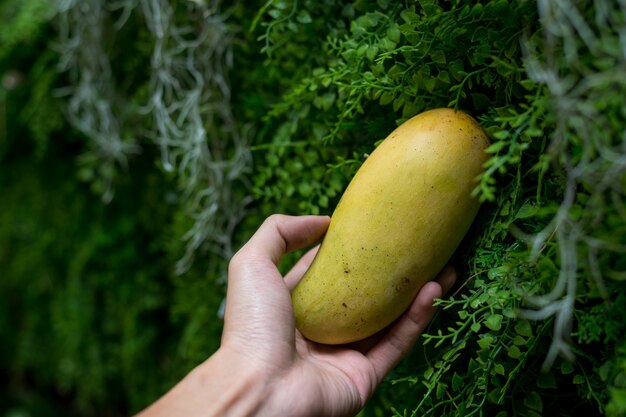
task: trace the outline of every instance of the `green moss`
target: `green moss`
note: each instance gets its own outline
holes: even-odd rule
[[[227,259],[270,213],[331,213],[349,179],[378,142],[405,119],[425,109],[451,105],[475,116],[492,136],[491,157],[474,193],[485,203],[475,224],[453,260],[462,277],[419,345],[385,382],[361,415],[436,415],[440,416],[624,414],[624,314],[625,186],[623,135],[626,119],[623,50],[624,12],[611,2],[580,1],[561,8],[548,1],[354,1],[269,1],[255,10],[242,2],[232,3],[225,26],[216,21],[229,49],[212,56],[209,41],[182,58],[171,36],[157,49],[150,19],[131,1],[112,2],[93,26],[80,19],[80,10],[66,10],[55,16],[44,1],[32,0],[19,3],[0,1],[4,23],[0,36],[0,152],[0,266],[2,270],[0,316],[0,373],[8,376],[1,387],[0,412],[27,410],[33,414],[92,415],[127,414],[149,403],[218,346],[221,322],[216,313],[223,297]],[[168,15],[174,28],[188,28],[184,39],[191,42],[211,27],[198,11],[202,2],[178,2]],[[98,131],[142,147],[142,153],[111,159],[99,140]],[[158,106],[146,106],[164,84],[153,76],[160,68],[177,89]],[[230,217],[210,217],[212,205],[192,197],[206,190]],[[167,144],[165,122],[177,122],[186,134]],[[152,60],[158,49],[179,64],[170,68]],[[88,190],[98,193],[115,190],[106,206]],[[100,84],[78,82],[87,74],[99,74]],[[207,142],[194,142],[192,133],[205,129]],[[194,67],[204,74],[204,88],[192,76]],[[241,161],[222,170],[219,161]],[[182,169],[167,172],[165,160]],[[296,259],[292,254],[280,268],[285,269]],[[191,102],[194,91],[207,100]],[[198,149],[212,152],[210,161]]]

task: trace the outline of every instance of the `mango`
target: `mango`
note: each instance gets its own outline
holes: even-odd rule
[[[327,232],[311,265],[291,294],[297,328],[307,339],[324,344],[343,344],[363,339],[385,328],[406,310],[424,284],[433,279],[449,260],[468,231],[479,209],[479,201],[470,196],[487,157],[485,150],[489,143],[487,136],[475,119],[465,113],[449,109],[434,109],[420,114],[401,124],[368,156],[346,189],[334,211]]]

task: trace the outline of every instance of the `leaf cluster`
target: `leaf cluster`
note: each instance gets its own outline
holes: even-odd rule
[[[362,1],[353,4],[349,25],[338,13],[334,20],[342,36],[327,35],[321,49],[324,54],[298,60],[301,69],[281,100],[273,105],[265,120],[276,134],[271,145],[258,147],[267,153],[259,165],[275,167],[276,178],[268,172],[258,178],[256,195],[276,207],[282,197],[279,191],[290,187],[277,176],[291,177],[287,159],[306,160],[309,147],[318,146],[335,154],[326,178],[337,168],[358,167],[362,157],[398,123],[424,109],[448,105],[465,110],[478,117],[493,139],[489,158],[474,194],[486,203],[473,233],[460,251],[460,262],[468,280],[451,300],[442,304],[441,322],[425,338],[425,358],[417,358],[390,380],[391,385],[363,415],[375,415],[380,404],[398,410],[397,415],[534,415],[615,409],[618,403],[618,372],[608,372],[622,342],[613,338],[598,351],[597,341],[603,333],[588,306],[604,311],[623,291],[620,285],[606,288],[606,277],[620,278],[623,218],[618,218],[623,198],[620,138],[624,125],[621,83],[614,75],[622,65],[616,47],[620,12],[592,8],[589,2],[569,7],[592,25],[607,20],[594,38],[577,27],[561,34],[554,29],[572,16],[548,19],[544,13],[563,13],[565,9],[527,2],[492,1],[477,3],[421,1],[408,5]],[[308,24],[269,14],[267,28],[275,22],[296,31]],[[267,30],[262,38],[278,46],[286,32]],[[620,319],[608,319],[609,329],[623,330]],[[312,178],[297,173],[298,185]],[[563,398],[568,398],[571,408],[563,407]],[[544,19],[539,26],[537,12]],[[297,13],[297,3],[289,3]],[[274,62],[269,54],[266,65]],[[580,334],[576,344],[571,337]]]

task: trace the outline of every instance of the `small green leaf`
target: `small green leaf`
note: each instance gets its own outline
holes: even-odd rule
[[[464,6],[464,7],[460,9],[459,15],[459,19],[461,19],[465,18],[470,14],[470,10],[471,10],[469,6]]]
[[[380,8],[384,10],[386,10],[389,6],[390,0],[377,0],[377,3]]]
[[[484,151],[487,153],[492,154],[496,154],[508,144],[507,142],[501,140],[493,143]],[[496,133],[505,132],[507,131],[505,131],[500,131]]]
[[[487,397],[490,402],[494,404],[498,404],[499,402],[501,391],[501,389],[499,388],[493,388],[489,393]]]
[[[312,22],[312,19],[309,13],[305,10],[301,10],[298,14],[296,18],[296,20],[300,23],[307,24]]]
[[[525,397],[523,401],[524,405],[530,409],[540,412],[542,412],[543,408],[543,405],[541,397],[537,392],[533,391],[533,392],[529,393],[529,395]]]
[[[437,77],[440,81],[444,83],[449,84],[451,83],[451,80],[449,72],[445,70],[441,71],[440,71]]]
[[[476,370],[480,368],[479,364],[472,358],[471,358],[468,364],[468,373],[472,373]]]
[[[413,116],[418,113],[421,108],[416,104],[412,102],[406,102],[403,108],[402,116],[408,118]]]
[[[526,91],[531,91],[535,89],[536,85],[535,82],[534,82],[530,80],[521,80],[520,83],[524,89],[528,90]]]
[[[534,137],[539,137],[543,136],[544,132],[540,129],[536,128],[529,128],[524,131],[524,132],[527,136]]]
[[[470,15],[473,17],[475,17],[482,13],[483,8],[482,4],[478,3],[471,8]]]
[[[493,268],[491,268],[488,272],[488,278],[492,280],[496,280],[506,276],[509,272],[509,267],[505,265],[504,265]]]
[[[400,64],[395,64],[387,71],[387,75],[391,78],[397,78],[401,75],[404,70],[403,66],[399,65]]]
[[[530,204],[524,204],[519,210],[516,215],[514,219],[524,219],[528,218],[533,217],[538,213],[538,209],[537,207]]]
[[[516,313],[514,309],[510,308],[506,308],[502,310],[502,312],[503,316],[512,319],[516,319]]]
[[[430,56],[431,58],[434,63],[442,65],[446,64],[446,57],[444,52],[440,50],[435,50],[431,51]]]
[[[411,8],[403,10],[400,14],[400,16],[405,22],[410,24],[415,23],[420,21],[421,19],[417,13],[415,13],[415,8],[413,5]]]
[[[335,94],[331,92],[323,94],[322,94],[315,97],[313,101],[313,104],[316,108],[326,110],[330,109],[330,108],[334,102],[335,98]]]
[[[561,364],[560,368],[563,375],[571,374],[574,370],[574,366],[572,362],[565,360],[561,363]]]
[[[356,51],[357,55],[360,57],[365,56],[369,46],[368,44],[362,44]]]
[[[313,189],[313,188],[310,183],[302,182],[298,187],[298,191],[300,194],[301,195],[305,197],[310,195],[312,193]]]
[[[493,133],[493,137],[496,139],[501,140],[507,139],[510,135],[510,132],[507,130],[501,130]]]
[[[424,86],[428,92],[433,92],[435,88],[437,83],[437,79],[435,78],[428,78],[424,80]]]
[[[611,361],[607,361],[599,368],[598,373],[602,381],[604,382],[608,381],[610,373],[614,367],[614,365]]]
[[[471,327],[471,329],[472,331],[477,333],[479,331],[481,327],[480,322],[475,322]]]
[[[451,75],[456,81],[460,81],[462,79],[466,76],[466,72],[464,70],[464,64],[462,60],[455,60],[448,65],[448,71],[449,69]]]
[[[514,329],[517,333],[522,336],[527,337],[531,337],[533,333],[532,332],[532,328],[530,324],[527,320],[523,320],[521,319],[516,322]]]
[[[461,377],[455,372],[453,373],[452,382],[452,390],[455,391],[459,391],[459,387],[460,389],[462,387],[464,382],[462,377]]]
[[[400,39],[401,33],[398,25],[394,23],[387,30],[387,37],[392,41],[396,43],[400,41]]]
[[[444,394],[446,393],[447,385],[447,384],[440,382],[438,384],[437,382],[436,394],[436,398],[439,399],[443,398]]]
[[[379,14],[372,13],[368,13],[356,19],[355,23],[360,27],[365,28],[372,28],[378,25],[379,19]]]
[[[403,96],[401,96],[393,100],[393,108],[394,112],[397,112],[404,104],[405,100]]]
[[[368,45],[367,49],[365,53],[366,56],[369,61],[373,61],[376,57],[378,54],[379,50],[378,46],[374,45]]]
[[[396,48],[396,42],[393,42],[391,39],[387,38],[383,38],[379,41],[378,45],[381,49],[385,51],[390,51]]]
[[[523,336],[517,335],[513,338],[513,343],[518,346],[524,346],[527,344],[527,340],[522,337]]]
[[[485,320],[485,326],[491,330],[495,331],[499,331],[501,328],[503,317],[502,315],[498,314],[490,314]]]
[[[505,369],[503,365],[501,364],[497,364],[494,366],[494,370],[496,374],[503,375],[505,374]]]
[[[508,356],[514,359],[518,359],[521,357],[522,353],[518,347],[514,345],[514,346],[509,347],[509,348],[507,351]]]
[[[574,376],[573,380],[573,384],[579,385],[584,383],[585,381],[584,375],[578,374]]]
[[[491,347],[494,341],[494,338],[491,336],[483,336],[485,337],[481,337],[477,342],[481,349],[487,349]]]
[[[393,101],[395,97],[395,96],[394,92],[390,91],[385,91],[381,96],[379,101],[380,105],[387,105]]]

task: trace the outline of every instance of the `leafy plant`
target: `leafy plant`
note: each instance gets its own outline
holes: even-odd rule
[[[617,49],[621,10],[586,1],[575,6],[568,3],[491,1],[485,3],[420,1],[413,6],[360,2],[353,9],[348,33],[325,38],[324,63],[312,62],[267,117],[292,123],[289,137],[302,138],[302,132],[316,132],[316,140],[337,155],[330,167],[358,166],[364,136],[370,138],[370,148],[398,123],[426,108],[446,105],[472,111],[493,136],[489,162],[474,194],[486,203],[476,230],[465,246],[462,268],[468,278],[455,296],[443,303],[438,325],[424,337],[426,360],[408,362],[384,393],[394,400],[378,399],[397,410],[395,415],[534,415],[553,412],[571,412],[582,407],[614,410],[616,393],[609,394],[606,367],[600,378],[598,367],[622,342],[607,342],[599,356],[591,353],[597,330],[584,320],[585,305],[599,305],[602,310],[624,290],[618,285],[609,293],[605,281],[620,275],[605,268],[621,259],[623,233],[611,234],[624,226],[611,212],[620,211],[623,189],[620,133],[624,127],[621,81],[613,78],[621,64]],[[300,25],[276,10],[264,36],[267,45],[280,44],[284,32],[274,30],[279,25],[298,32]],[[571,386],[572,408],[566,411],[556,395],[555,387]],[[581,314],[578,328],[586,335],[572,344],[575,311]],[[359,151],[351,159],[342,147],[353,142]],[[396,117],[381,123],[377,119],[385,107]],[[375,135],[361,135],[364,124],[380,128]],[[336,27],[349,27],[338,13]],[[615,99],[604,89],[612,85]],[[289,138],[282,143],[301,144]],[[275,166],[282,165],[273,153]],[[535,12],[542,17],[539,27]],[[269,200],[272,194],[260,192]]]
[[[0,400],[0,409],[72,415],[128,414],[146,405],[218,346],[221,323],[218,317],[228,256],[274,211],[292,214],[331,213],[348,181],[372,149],[401,122],[427,108],[449,106],[476,116],[491,137],[490,157],[473,193],[484,203],[478,219],[452,261],[461,275],[457,286],[439,305],[441,310],[411,355],[386,379],[361,416],[450,416],[623,415],[626,410],[624,249],[625,193],[624,12],[620,3],[597,0],[373,1],[269,0],[255,9],[244,2],[137,0],[103,1],[0,2],[0,12],[7,24],[0,32],[0,181],[3,193],[0,221],[0,295],[10,303],[0,304],[0,372],[8,376]],[[85,184],[109,201],[106,206],[89,194]]]

